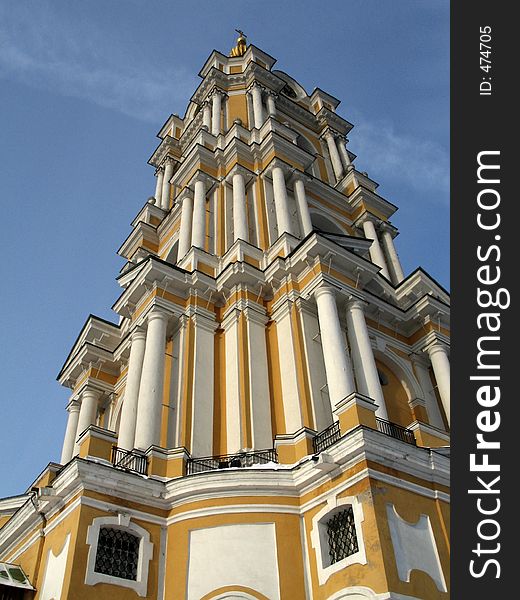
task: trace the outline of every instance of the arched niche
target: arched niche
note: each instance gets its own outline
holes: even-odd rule
[[[174,242],[174,243],[168,252],[164,260],[169,263],[174,264],[176,264],[178,259],[178,240]]]
[[[311,221],[314,229],[324,233],[328,233],[344,235],[348,235],[348,233],[344,230],[335,222],[330,218],[321,213],[311,210],[310,209]]]

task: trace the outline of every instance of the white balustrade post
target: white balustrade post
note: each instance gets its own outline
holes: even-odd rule
[[[347,306],[347,330],[358,388],[361,393],[371,398],[378,405],[376,416],[386,420],[388,419],[385,402],[381,386],[364,314],[364,303],[358,299],[354,299],[349,302]]]
[[[205,179],[200,176],[196,178],[194,186],[194,200],[193,215],[192,232],[191,245],[204,250],[205,245],[206,227],[206,186]]]
[[[98,405],[98,401],[101,395],[101,392],[91,387],[86,387],[82,392],[80,397],[81,403],[80,411],[78,421],[77,430],[75,438],[74,454],[78,454],[80,447],[77,440],[80,434],[87,429],[90,425],[94,425],[96,421]]]
[[[164,170],[164,174],[162,190],[161,197],[161,203],[160,207],[164,210],[169,210],[170,194],[171,187],[170,180],[173,174],[174,162],[172,158],[167,158],[165,163]]]
[[[249,235],[247,219],[246,202],[246,196],[244,176],[242,172],[236,171],[232,177],[233,203],[233,216],[234,242],[239,239],[249,242]]]
[[[157,177],[155,192],[154,196],[156,201],[156,205],[160,207],[161,205],[162,190],[164,177],[164,169],[161,167],[156,170],[156,179]]]
[[[394,244],[391,230],[388,226],[383,224],[381,238],[382,236],[382,243],[387,256],[392,277],[392,281],[396,284],[399,284],[404,279],[404,275],[400,261]]]
[[[298,211],[302,226],[302,237],[306,236],[312,232],[313,228],[307,200],[306,196],[304,178],[301,174],[297,172],[294,177],[294,193]]]
[[[212,120],[211,133],[217,137],[221,132],[221,118],[222,98],[222,94],[219,90],[215,90],[212,96]]]
[[[265,120],[264,111],[262,101],[262,88],[255,83],[251,89],[252,100],[253,102],[254,124],[256,129],[260,129],[263,124]]]
[[[365,219],[363,223],[363,228],[366,238],[373,240],[369,250],[370,255],[372,262],[381,268],[381,274],[385,276],[389,280],[391,280],[382,249],[381,248],[375,227],[373,221],[370,219]]]
[[[138,399],[141,380],[146,338],[146,332],[138,329],[132,333],[127,375],[122,408],[118,438],[118,447],[131,451],[134,447],[136,423],[137,419]]]
[[[193,204],[193,198],[190,193],[185,192],[182,197],[181,219],[178,248],[178,260],[182,259],[186,254],[190,248],[191,244],[192,232]]]
[[[288,201],[285,178],[283,169],[279,166],[274,166],[272,169],[273,190],[275,209],[278,227],[278,235],[280,236],[285,232],[293,234],[291,223],[291,217],[289,209]]]
[[[134,446],[144,451],[151,445],[160,445],[162,403],[165,361],[166,330],[168,318],[167,314],[155,308],[148,315],[147,320],[148,324],[140,385],[139,389],[138,404]]]
[[[327,382],[332,411],[339,402],[355,391],[355,384],[349,355],[341,328],[337,307],[334,289],[326,285],[317,289],[314,293],[318,311],[318,316]]]
[[[208,100],[204,102],[203,107],[203,125],[207,127],[209,132],[211,132],[212,112],[211,100]]]
[[[66,429],[60,462],[63,465],[69,462],[72,458],[75,444],[78,427],[78,423],[80,408],[79,402],[75,400],[72,400],[67,407],[68,417]]]
[[[432,365],[436,381],[439,394],[448,423],[450,425],[450,364],[446,348],[443,344],[436,342],[428,347],[427,349]]]
[[[343,166],[340,155],[337,148],[334,134],[328,129],[325,134],[325,139],[328,146],[329,153],[331,160],[335,176],[338,181],[342,178],[343,172]]]

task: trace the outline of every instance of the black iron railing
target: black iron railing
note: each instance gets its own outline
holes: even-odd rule
[[[335,443],[341,438],[341,434],[339,422],[337,421],[331,425],[321,432],[316,435],[313,439],[313,445],[315,454],[319,453],[331,446]]]
[[[241,468],[250,467],[255,464],[266,464],[270,462],[278,463],[277,453],[275,449],[246,452],[238,452],[233,454],[198,458],[191,458],[187,460],[186,471],[187,475],[213,470],[232,468]]]
[[[148,458],[136,452],[123,449],[114,446],[112,449],[112,463],[115,467],[123,469],[127,471],[137,473],[143,475],[147,475],[148,465]]]
[[[384,434],[400,440],[413,445],[416,445],[415,437],[412,431],[408,429],[386,420],[376,417],[377,427],[378,431]]]

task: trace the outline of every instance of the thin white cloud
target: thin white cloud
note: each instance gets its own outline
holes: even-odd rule
[[[0,77],[17,81],[36,88],[51,90],[58,94],[80,98],[142,120],[158,122],[171,112],[182,112],[196,84],[194,77],[182,68],[158,66],[136,56],[136,45],[130,49],[108,32],[93,32],[84,25],[68,22],[58,18],[49,6],[36,14],[24,14],[23,10],[0,9]]]
[[[382,179],[392,180],[403,184],[417,191],[438,192],[433,196],[441,202],[449,202],[449,155],[447,150],[436,142],[398,133],[393,125],[387,121],[371,122],[362,117],[358,117],[355,121],[356,125],[351,134],[349,147],[357,154],[356,165],[359,170],[365,170],[377,180]]]

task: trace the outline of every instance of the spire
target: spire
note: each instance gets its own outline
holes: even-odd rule
[[[246,38],[247,37],[244,32],[238,29],[234,30],[240,35],[237,39],[237,45],[231,49],[229,56],[232,57],[239,57],[244,55],[247,47]]]

